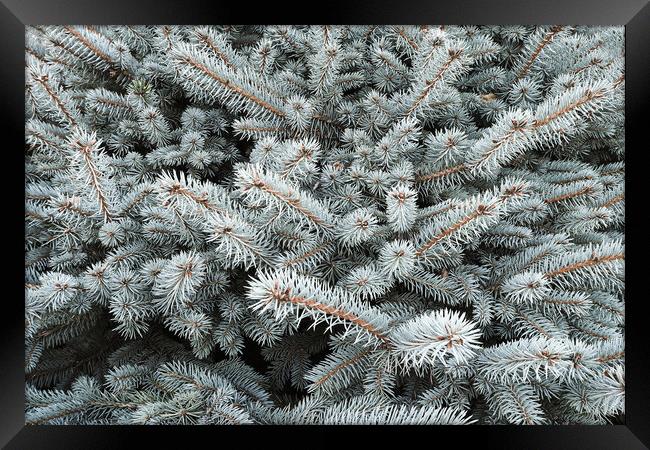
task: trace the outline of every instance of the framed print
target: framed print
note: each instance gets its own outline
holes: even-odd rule
[[[24,256],[22,303],[9,296],[3,363],[5,417],[2,430],[7,448],[113,448],[128,444],[135,434],[247,433],[355,433],[447,436],[456,444],[472,434],[489,448],[647,448],[647,355],[637,271],[626,271],[641,253],[634,230],[644,207],[625,208],[629,200],[644,202],[634,159],[647,101],[647,35],[650,7],[642,2],[551,2],[544,5],[466,2],[460,5],[333,5],[319,17],[298,17],[230,5],[155,3],[92,5],[76,2],[8,4],[3,14],[6,124],[24,150],[22,179],[4,197],[25,214],[20,226],[25,240],[8,240]]]

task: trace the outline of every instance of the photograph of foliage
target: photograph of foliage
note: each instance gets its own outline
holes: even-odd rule
[[[30,26],[26,27],[25,208],[25,371],[27,424],[607,424],[624,421],[624,27],[543,26],[264,26]]]

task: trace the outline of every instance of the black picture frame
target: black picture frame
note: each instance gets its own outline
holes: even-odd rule
[[[649,354],[643,305],[647,301],[643,283],[630,268],[643,267],[643,238],[638,231],[645,209],[643,152],[647,146],[647,116],[650,94],[650,5],[647,0],[582,0],[510,1],[450,0],[443,2],[416,0],[357,2],[348,1],[307,2],[291,5],[270,2],[260,5],[250,2],[148,0],[140,1],[113,0],[98,2],[78,0],[3,0],[0,9],[0,32],[2,36],[0,67],[2,99],[4,159],[2,204],[4,237],[0,248],[6,253],[2,297],[4,316],[0,349],[0,444],[9,449],[75,448],[119,448],[144,437],[150,447],[177,438],[187,446],[205,442],[219,445],[228,433],[238,434],[238,439],[258,438],[254,434],[276,432],[300,445],[307,445],[321,434],[323,442],[335,443],[333,436],[343,433],[358,441],[392,432],[405,445],[415,445],[416,440],[433,446],[447,440],[455,448],[462,448],[472,439],[474,447],[508,449],[647,449],[650,445],[650,411]],[[624,425],[590,426],[350,427],[331,428],[298,426],[290,427],[162,427],[108,426],[24,426],[24,341],[22,304],[24,271],[16,262],[23,253],[24,222],[21,215],[24,210],[23,185],[18,168],[25,164],[18,150],[24,143],[24,26],[28,24],[200,24],[205,23],[343,24],[545,24],[624,25],[626,37],[626,205],[626,248],[627,270],[626,289],[626,408]]]

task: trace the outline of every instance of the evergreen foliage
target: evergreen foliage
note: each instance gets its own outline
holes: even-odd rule
[[[537,26],[28,26],[26,33],[25,288],[27,424],[596,424],[621,422],[624,412],[624,61],[622,28]]]

